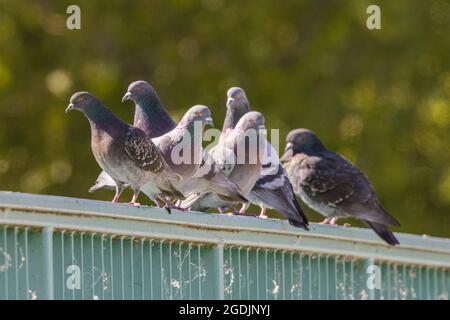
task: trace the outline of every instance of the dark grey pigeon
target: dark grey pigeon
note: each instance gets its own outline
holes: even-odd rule
[[[179,181],[178,175],[171,170],[157,148],[145,132],[138,128],[132,127],[117,117],[89,92],[78,92],[72,96],[66,112],[77,110],[83,113],[89,121],[91,128],[91,145],[93,153],[98,164],[114,180],[116,187],[116,194],[113,201],[117,201],[123,189],[124,182],[129,184],[133,190],[132,204],[137,204],[137,198],[141,189],[145,189],[148,196],[155,198],[162,195],[176,197],[180,197],[180,192],[175,189],[171,182]]]
[[[213,126],[213,122],[210,109],[202,105],[196,105],[188,110],[175,128],[162,136],[153,139],[153,141],[160,150],[166,161],[175,173],[180,175],[183,179],[174,186],[186,196],[193,193],[203,193],[211,191],[216,192],[219,197],[241,201],[247,200],[241,195],[237,186],[226,178],[220,170],[214,170],[214,162],[209,159],[209,155],[202,147],[204,127],[207,125]],[[206,170],[208,164],[211,166]]]
[[[266,214],[267,208],[273,209],[283,214],[288,220],[291,225],[302,228],[308,229],[308,220],[295,197],[293,190],[286,173],[279,160],[278,153],[268,141],[266,141],[266,150],[263,161],[263,166],[261,174],[253,189],[248,196],[250,202],[261,207],[260,217],[265,218]],[[227,136],[230,130],[232,130],[242,116],[250,111],[250,104],[245,92],[242,88],[236,87],[231,87],[227,93],[227,110],[222,132],[222,137]],[[245,203],[240,211],[243,214],[251,204]]]
[[[227,177],[239,187],[241,193],[245,198],[250,193],[260,175],[263,155],[265,148],[266,139],[261,136],[265,120],[262,114],[258,112],[249,112],[242,117],[237,124],[234,129],[230,130],[217,146],[211,151],[211,155],[222,169]],[[195,211],[204,211],[210,208],[219,208],[220,213],[229,208],[234,208],[240,201],[228,201],[220,198],[214,193],[210,193],[203,195],[192,195],[182,202],[182,205],[190,208]]]
[[[135,107],[134,126],[142,130],[151,138],[159,137],[174,129],[176,124],[167,112],[155,90],[150,84],[145,81],[140,80],[130,84],[121,102],[132,100],[135,102]],[[107,190],[116,189],[113,181],[106,173],[102,172],[97,179],[95,184],[89,190],[89,192],[95,192],[102,189]]]
[[[399,222],[386,211],[382,207],[368,178],[354,165],[342,156],[326,149],[315,133],[306,129],[297,129],[290,132],[287,137],[286,151],[281,160],[294,187],[295,193],[311,208],[327,217],[323,223],[330,224],[335,224],[337,219],[351,217],[364,221],[371,228],[385,241],[391,245],[400,244],[393,233],[388,229],[387,225],[400,226]]]

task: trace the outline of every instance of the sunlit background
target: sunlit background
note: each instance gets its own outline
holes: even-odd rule
[[[30,1],[0,0],[0,189],[25,192],[111,200],[112,194],[106,192],[93,194],[87,192],[100,170],[90,151],[90,132],[88,122],[79,114],[64,115],[71,93],[81,90],[91,91],[124,120],[131,122],[134,110],[132,103],[122,104],[121,99],[130,81],[143,79],[153,84],[170,113],[177,119],[193,104],[210,105],[217,127],[221,126],[225,112],[226,90],[231,86],[240,86],[246,89],[252,108],[265,114],[269,128],[280,128],[282,140],[290,129],[304,127],[315,130],[329,148],[341,153],[353,161],[369,176],[383,205],[403,223],[397,231],[450,237],[450,2],[414,0],[376,1],[381,8],[382,30],[366,29],[366,8],[375,1],[275,1],[188,0],[166,1]],[[77,3],[81,9],[81,30],[67,30],[66,25],[66,7]],[[303,206],[313,222],[322,218]]]

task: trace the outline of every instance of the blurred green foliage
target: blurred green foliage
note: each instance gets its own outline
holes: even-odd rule
[[[366,29],[366,7],[374,1],[359,0],[347,1],[271,1],[265,0],[243,1],[222,0],[96,1],[30,1],[0,0],[0,189],[110,200],[113,194],[105,193],[91,195],[86,192],[100,171],[90,151],[90,132],[87,121],[79,114],[64,115],[64,110],[72,93],[81,90],[91,91],[122,118],[131,122],[134,108],[131,103],[122,104],[120,100],[130,82],[143,78],[153,84],[170,113],[178,120],[188,107],[199,103],[211,106],[216,124],[220,127],[225,111],[226,88],[237,85],[246,89],[254,109],[264,112],[269,128],[280,128],[282,140],[291,128],[306,127],[316,131],[330,149],[336,150],[352,160],[370,177],[384,206],[403,223],[400,231],[450,237],[450,36],[450,2],[441,0],[430,1],[416,0],[376,1],[382,12],[382,30]],[[67,6],[75,3],[81,7],[82,30],[68,30],[65,23]],[[308,210],[312,221],[322,218]]]

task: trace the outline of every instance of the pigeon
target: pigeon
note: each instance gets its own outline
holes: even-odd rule
[[[293,184],[295,193],[310,207],[327,218],[322,223],[329,224],[335,224],[338,218],[352,217],[364,221],[379,237],[392,246],[400,243],[389,229],[387,225],[400,226],[399,222],[386,211],[381,205],[370,182],[364,173],[348,160],[342,156],[326,149],[316,134],[306,129],[297,129],[290,132],[287,137],[287,143],[285,153],[281,159],[290,179]]]
[[[94,96],[87,92],[76,92],[70,99],[70,103],[65,113],[75,110],[82,112],[88,120],[91,126],[91,143],[92,151],[97,162],[104,171],[112,178],[115,183],[116,192],[113,202],[117,202],[125,183],[129,184],[133,191],[133,196],[131,204],[138,205],[137,200],[140,191],[145,188],[148,196],[154,199],[161,196],[182,197],[171,182],[178,182],[181,178],[173,172],[165,161],[159,150],[145,132],[138,128],[129,125],[117,117]]]
[[[140,80],[130,84],[121,102],[132,100],[136,103],[135,107],[134,126],[142,130],[151,138],[158,137],[172,130],[176,127],[176,123],[172,119],[161,102],[155,90],[150,84],[145,81]],[[103,171],[98,177],[94,185],[89,190],[90,194],[99,190],[115,190],[115,182]]]
[[[292,186],[283,167],[280,163],[278,153],[270,143],[266,140],[266,149],[263,161],[263,168],[261,174],[254,187],[248,196],[251,203],[260,206],[261,210],[260,217],[265,219],[267,208],[273,209],[283,214],[288,220],[291,225],[308,230],[308,220],[295,197]],[[221,138],[226,137],[234,127],[241,117],[250,111],[250,104],[245,92],[242,88],[236,87],[231,87],[227,93],[227,111],[222,131]],[[246,202],[241,208],[240,213],[243,214],[251,204]]]
[[[206,125],[212,126],[214,125],[210,109],[202,105],[196,105],[188,110],[175,128],[162,136],[153,139],[153,141],[160,150],[166,161],[173,170],[182,177],[182,181],[178,184],[174,184],[176,188],[186,195],[193,193],[204,193],[210,191],[218,193],[218,196],[229,200],[248,201],[240,193],[238,187],[226,178],[224,174],[218,169],[214,170],[214,164],[208,153],[202,148],[203,136],[203,130]],[[208,164],[212,169],[206,170]]]
[[[248,112],[240,119],[235,128],[229,131],[227,136],[222,139],[220,143],[215,148],[212,156],[228,178],[238,186],[243,196],[247,197],[260,175],[262,166],[262,159],[265,148],[266,139],[260,134],[264,128],[265,118],[260,112]],[[217,208],[222,214],[226,209],[233,208],[240,201],[229,201],[222,199],[213,193],[208,193],[203,195],[193,195],[182,202],[182,204],[190,206],[191,210],[200,211],[204,211],[212,207]]]

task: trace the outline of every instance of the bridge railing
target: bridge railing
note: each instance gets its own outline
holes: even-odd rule
[[[405,234],[396,234],[402,245],[394,247],[386,246],[371,230],[312,224],[309,232],[291,227],[286,221],[249,217],[174,211],[170,214],[164,209],[140,207],[80,199],[0,192],[0,299],[448,299],[450,288],[450,240]]]

